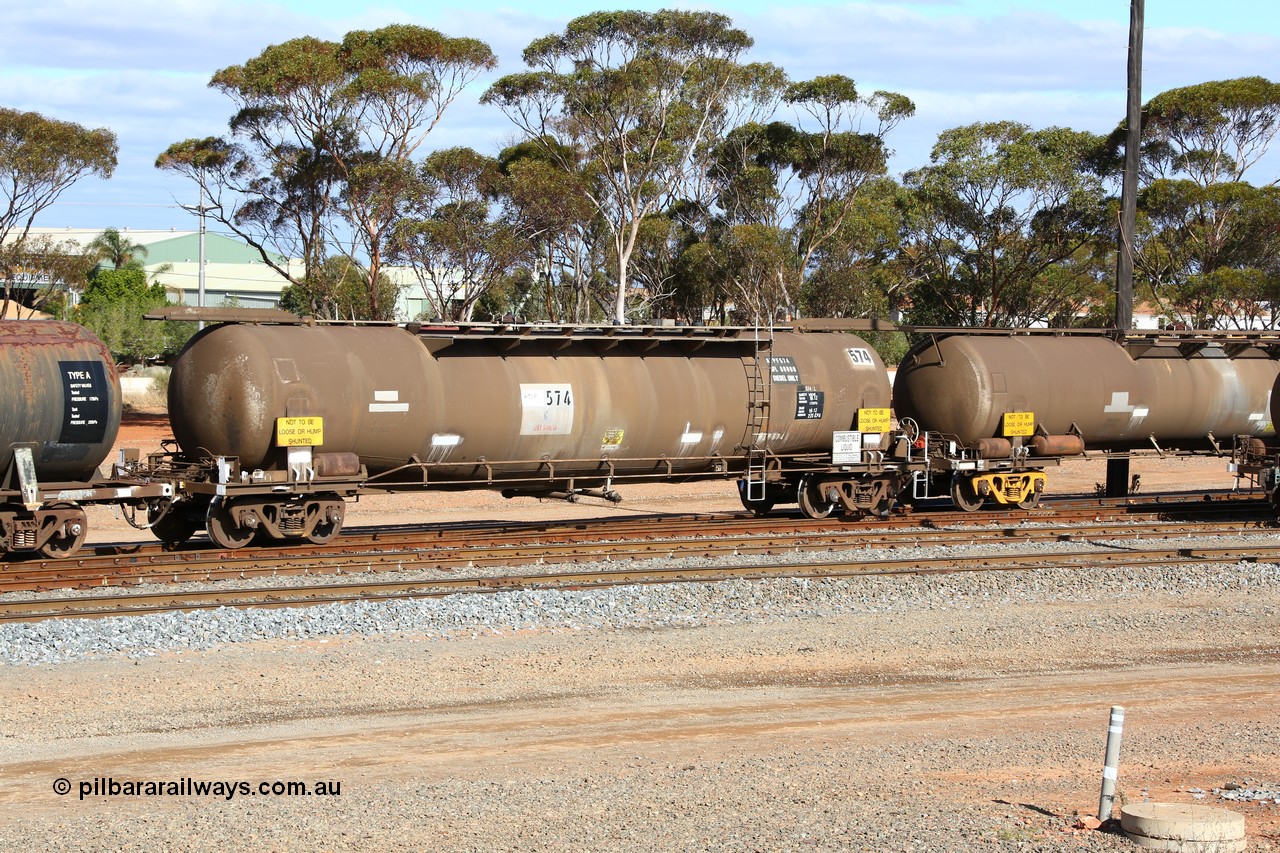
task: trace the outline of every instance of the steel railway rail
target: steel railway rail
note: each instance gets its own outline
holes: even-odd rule
[[[101,553],[76,559],[12,564],[0,567],[0,592],[292,575],[327,574],[398,570],[406,568],[453,570],[475,567],[613,559],[740,554],[944,543],[960,535],[945,528],[964,530],[971,541],[1049,540],[1080,535],[1101,535],[1112,528],[1127,535],[1156,535],[1172,519],[1182,519],[1175,532],[1224,532],[1275,525],[1263,506],[1235,500],[1167,505],[1085,501],[1083,506],[1063,502],[1056,510],[982,516],[965,513],[931,513],[926,516],[898,516],[853,526],[830,520],[754,518],[741,515],[640,516],[624,520],[602,519],[555,525],[523,524],[494,527],[464,525],[443,529],[379,530],[345,535],[325,546],[240,552],[205,550],[165,551],[159,546],[101,548]],[[1034,524],[1076,524],[1100,522],[1097,527],[1039,527]],[[1153,527],[1134,527],[1138,521],[1153,522]]]
[[[226,607],[299,607],[330,603],[438,597],[463,593],[486,593],[502,591],[562,589],[584,590],[636,584],[713,582],[731,579],[760,579],[782,577],[826,579],[967,572],[1025,572],[1105,566],[1113,568],[1247,562],[1280,562],[1280,546],[1244,547],[1190,547],[1120,550],[1114,549],[1048,554],[1043,551],[962,557],[820,561],[803,563],[720,566],[558,571],[483,577],[381,581],[266,588],[174,591],[107,596],[85,596],[0,602],[0,622],[44,620],[54,618],[92,618]]]
[[[1148,548],[1143,540],[1168,540],[1276,529],[1274,520],[1260,515],[1255,519],[1239,519],[1240,508],[1222,504],[1148,509],[1136,520],[1131,507],[1110,507],[1117,514],[1109,521],[1063,523],[1044,511],[1033,524],[977,526],[972,515],[957,516],[969,523],[953,527],[856,529],[809,520],[780,524],[726,515],[708,536],[708,517],[660,518],[649,528],[637,519],[626,539],[610,523],[540,526],[539,532],[501,528],[484,538],[475,527],[458,528],[454,540],[417,544],[376,540],[372,547],[324,549],[330,553],[237,554],[204,551],[160,556],[198,559],[168,566],[104,556],[110,568],[86,566],[84,576],[68,575],[65,560],[21,575],[0,576],[8,588],[54,588],[277,578],[283,582],[268,588],[246,589],[217,584],[212,588],[167,592],[118,590],[108,595],[0,599],[0,619],[79,617],[223,606],[279,606],[354,600],[365,597],[440,595],[475,590],[656,582],[675,579],[704,580],[735,576],[840,576],[832,566],[854,566],[853,574],[874,573],[875,566],[890,572],[970,570],[980,565],[1042,561],[1044,566],[1114,564],[1135,552],[1139,563],[1206,556],[1260,559],[1279,549],[1266,545],[1248,549]],[[924,546],[963,546],[1105,540],[1133,540],[1133,549],[1029,555],[901,561],[881,558],[838,562],[758,564],[744,568],[632,568],[565,572],[550,567],[570,563],[805,554],[818,551],[866,553],[871,550]],[[448,577],[342,583],[288,582],[286,576],[353,575],[395,571],[444,571]],[[1204,509],[1233,509],[1228,518],[1205,518]],[[514,574],[500,570],[513,565],[525,567]],[[1202,517],[1186,520],[1193,508]]]
[[[0,592],[234,578],[264,575],[338,574],[348,571],[394,570],[406,565],[444,569],[482,565],[513,565],[534,561],[555,562],[689,555],[712,556],[800,549],[872,547],[882,543],[931,543],[952,534],[922,534],[920,528],[980,529],[994,523],[1003,531],[996,538],[1069,537],[1070,529],[1045,534],[1031,524],[1076,524],[1123,518],[1129,522],[1180,519],[1182,524],[1213,524],[1217,530],[1236,530],[1275,525],[1265,508],[1242,500],[1162,505],[1158,503],[1062,502],[1056,510],[980,516],[958,512],[917,516],[894,516],[853,526],[830,520],[760,518],[740,515],[639,516],[622,521],[602,519],[563,524],[463,525],[431,529],[377,529],[344,535],[329,545],[248,552],[225,552],[210,548],[167,551],[159,546],[107,546],[91,557],[0,566]]]

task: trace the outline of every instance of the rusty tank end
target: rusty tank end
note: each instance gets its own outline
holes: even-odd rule
[[[777,453],[830,452],[832,431],[852,429],[859,408],[888,408],[890,390],[884,366],[872,348],[855,335],[779,333],[757,359],[753,343],[654,337],[568,338],[551,334],[507,337],[412,333],[400,327],[273,325],[219,325],[197,334],[176,361],[170,383],[170,413],[175,436],[184,451],[239,457],[242,468],[279,469],[286,453],[275,445],[275,419],[287,416],[323,417],[323,441],[316,454],[354,454],[374,474],[416,459],[433,464],[440,477],[480,480],[483,463],[524,461],[503,467],[503,476],[536,474],[561,460],[584,460],[583,470],[598,473],[601,459],[615,462],[617,475],[654,472],[657,458],[669,461],[674,473],[693,474],[708,470],[715,455],[738,455],[753,441]],[[769,418],[765,425],[751,419],[755,370],[770,387]],[[557,476],[574,476],[575,467],[556,465]]]
[[[1261,349],[1248,349],[1232,358],[1213,343],[1187,355],[1174,348],[1148,350],[1137,357],[1109,338],[1035,335],[977,336],[957,335],[919,344],[901,361],[894,385],[896,415],[915,419],[924,429],[954,435],[966,446],[1002,435],[1002,416],[1008,412],[1032,412],[1037,429],[1054,437],[1078,431],[1089,449],[1134,449],[1153,445],[1191,449],[1210,446],[1209,435],[1229,444],[1232,435],[1272,436],[1268,399],[1280,366]]]
[[[89,330],[75,323],[41,320],[0,321],[0,472],[8,470],[13,460],[13,444],[32,444],[37,478],[47,482],[88,480],[110,452],[120,425],[122,407],[119,381],[109,351]]]

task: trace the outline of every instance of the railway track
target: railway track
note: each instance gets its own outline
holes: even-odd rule
[[[428,531],[367,531],[322,548],[281,551],[223,552],[209,549],[139,554],[104,553],[83,560],[4,567],[0,580],[5,591],[117,586],[110,594],[0,598],[0,621],[102,616],[222,607],[283,607],[345,601],[438,596],[509,589],[586,588],[626,584],[772,577],[842,577],[877,574],[915,574],[954,571],[1003,571],[1083,566],[1280,559],[1280,547],[1200,548],[1192,538],[1275,530],[1275,520],[1265,508],[1236,500],[1185,503],[1063,506],[1008,518],[944,512],[923,517],[882,519],[857,525],[806,519],[755,519],[740,515],[635,518],[620,526],[615,519],[594,523],[506,525],[497,529],[467,524]],[[1042,550],[975,557],[966,556],[897,560],[893,550],[921,546],[1004,546],[1050,542],[1079,543],[1123,538],[1134,546],[1048,555]],[[222,585],[161,591],[134,589],[147,584],[226,580],[270,579],[270,586]],[[702,568],[664,567],[661,561],[687,557],[749,559],[749,565],[713,565]],[[432,573],[410,579],[370,579],[370,575],[394,571]],[[570,564],[621,563],[627,567],[558,568]],[[361,577],[360,581],[315,581],[318,576]],[[814,552],[827,555],[821,560],[796,560]],[[1150,547],[1177,538],[1177,547]]]
[[[1104,566],[1120,569],[1137,566],[1253,562],[1280,562],[1280,546],[1252,546],[1248,547],[1206,547],[1146,548],[1130,550],[1105,549],[1049,554],[1043,552],[899,559],[842,560],[697,567],[656,567],[510,573],[503,575],[391,581],[387,580],[227,589],[204,589],[5,601],[0,603],[0,622],[40,620],[54,618],[90,618],[224,607],[296,607],[332,603],[438,597],[457,594],[526,590],[566,589],[583,590],[633,584],[709,582],[731,579],[761,579],[773,577],[836,579],[866,576],[936,574],[961,572],[1036,571]]]
[[[105,546],[76,559],[0,565],[0,592],[134,585],[143,583],[186,582],[287,575],[344,574],[408,569],[456,571],[475,567],[687,556],[714,557],[829,549],[940,544],[968,539],[972,542],[1047,541],[1072,536],[1101,536],[1120,523],[1126,535],[1156,535],[1174,520],[1181,524],[1180,533],[1235,531],[1274,523],[1266,507],[1254,501],[1220,499],[1187,503],[1061,502],[1050,509],[1002,514],[933,512],[851,522],[798,518],[754,518],[744,514],[648,516],[555,524],[459,525],[432,528],[360,530],[327,545],[233,551],[194,547],[167,551],[159,545]]]

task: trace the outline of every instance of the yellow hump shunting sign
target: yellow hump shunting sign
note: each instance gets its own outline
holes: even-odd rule
[[[860,433],[881,433],[889,431],[891,416],[889,408],[860,408],[857,412],[857,428]]]
[[[317,415],[306,417],[281,417],[276,420],[276,441],[278,447],[317,446],[323,444],[323,419]]]
[[[1003,424],[1002,433],[1004,437],[1030,436],[1034,435],[1035,425],[1035,417],[1033,412],[1006,412],[1003,416]]]

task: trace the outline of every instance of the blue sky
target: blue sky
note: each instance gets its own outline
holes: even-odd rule
[[[927,0],[869,3],[806,2],[608,3],[573,0],[536,4],[471,0],[465,3],[286,0],[275,2],[145,0],[108,4],[87,0],[42,0],[8,12],[0,36],[0,105],[115,131],[120,141],[120,164],[112,180],[85,179],[37,221],[44,226],[190,229],[195,221],[176,204],[195,202],[192,186],[152,167],[156,156],[175,140],[223,134],[233,105],[206,85],[214,70],[246,61],[270,44],[305,35],[337,40],[347,31],[407,22],[486,41],[502,61],[497,72],[479,81],[453,105],[427,144],[434,148],[465,144],[491,155],[508,141],[511,127],[497,110],[477,104],[479,96],[498,75],[523,69],[519,53],[534,39],[559,30],[575,15],[606,8],[701,8],[723,12],[756,40],[749,59],[780,64],[794,80],[837,72],[853,78],[864,92],[884,88],[910,96],[918,113],[890,135],[895,174],[925,164],[939,131],[977,121],[1018,120],[1034,127],[1057,125],[1101,133],[1110,131],[1124,115],[1129,0],[1093,0],[1001,2],[997,0]],[[1170,88],[1253,74],[1280,81],[1280,6],[1259,1],[1146,0],[1143,100]],[[1255,184],[1275,181],[1280,170],[1273,155],[1249,176]]]

